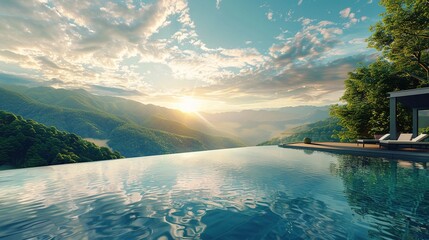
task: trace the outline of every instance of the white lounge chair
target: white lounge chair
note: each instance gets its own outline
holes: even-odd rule
[[[409,135],[413,136],[411,135],[413,134],[401,134],[398,140],[386,140],[380,141],[379,146],[382,147],[386,147],[389,149],[410,148],[429,148],[429,142],[421,142],[429,136],[428,134],[421,134],[415,138],[411,139],[411,136],[408,140]]]

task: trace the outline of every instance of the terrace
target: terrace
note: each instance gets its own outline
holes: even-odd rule
[[[406,148],[399,150],[388,150],[383,148],[379,148],[379,145],[371,144],[365,145],[365,148],[354,143],[323,142],[316,143],[307,144],[303,143],[297,143],[283,144],[279,146],[285,148],[286,148],[307,150],[338,153],[354,155],[363,156],[383,157],[388,158],[403,158],[411,160],[429,161],[429,149],[418,149]]]

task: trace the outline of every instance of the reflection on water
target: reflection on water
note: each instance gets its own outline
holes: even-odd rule
[[[429,172],[427,167],[427,163],[423,163],[377,159],[363,157],[339,156],[336,166],[331,167],[331,171],[343,180],[347,200],[354,212],[358,214],[360,221],[368,222],[370,226],[368,233],[371,237],[383,238],[418,239],[429,239]]]
[[[306,153],[302,151],[272,147],[254,147],[248,148],[211,151],[68,165],[4,171],[0,171],[0,238],[9,239],[37,238],[42,239],[60,238],[64,239],[176,239],[272,239],[281,238],[356,239],[369,238],[392,239],[429,239],[429,170],[425,164],[386,159],[327,154],[318,152]]]

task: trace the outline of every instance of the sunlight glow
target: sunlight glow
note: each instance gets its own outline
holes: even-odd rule
[[[181,111],[189,113],[194,113],[198,112],[200,104],[199,101],[191,97],[187,96],[182,98],[178,105],[178,107]]]

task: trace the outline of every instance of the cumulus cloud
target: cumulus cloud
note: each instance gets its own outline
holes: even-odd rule
[[[260,66],[265,62],[267,58],[253,48],[231,49],[217,48],[219,49],[213,49],[202,54],[197,51],[188,50],[184,52],[177,52],[177,56],[172,58],[169,62],[169,65],[172,70],[174,76],[179,79],[202,79],[206,82],[210,83],[214,83],[221,79],[228,78],[243,69],[250,68],[256,68]]]
[[[216,8],[219,9],[220,9],[220,4],[222,0],[216,0]]]
[[[298,2],[298,6],[302,4],[303,2],[303,0],[299,0]]]
[[[189,8],[186,0],[161,0],[150,3],[123,1],[91,2],[83,3],[77,0],[63,1],[57,0],[46,2],[40,1],[18,0],[2,2],[0,12],[0,30],[9,32],[3,35],[0,44],[0,61],[18,65],[25,69],[39,71],[42,77],[48,81],[53,78],[63,80],[63,86],[78,86],[92,88],[93,85],[108,85],[137,89],[143,91],[149,87],[144,76],[138,73],[137,68],[124,63],[130,59],[142,63],[158,63],[168,65],[176,78],[202,79],[208,82],[231,73],[231,69],[238,68],[254,64],[259,65],[264,57],[254,49],[231,50],[223,49],[210,49],[199,39],[195,29],[195,25],[189,14]],[[173,22],[179,23],[180,28],[168,38],[156,38],[159,31]],[[179,48],[177,44],[187,45],[187,50]],[[231,55],[235,50],[236,54]]]
[[[349,17],[351,10],[351,8],[349,7],[347,8],[346,8],[342,10],[339,12],[342,18],[346,18]]]
[[[356,13],[351,12],[351,8],[349,7],[340,11],[339,13],[342,18],[346,18],[349,21],[343,24],[344,28],[348,28],[352,26],[351,25],[358,23],[360,21],[364,21],[368,18],[365,16],[359,17],[361,18],[356,17]]]
[[[302,65],[297,65],[273,75],[273,69],[269,69],[235,75],[227,81],[212,85],[198,88],[193,90],[198,95],[216,99],[222,99],[237,105],[245,103],[249,107],[255,103],[260,104],[264,102],[269,106],[283,105],[286,101],[291,104],[299,104],[303,102],[307,104],[319,104],[324,101],[328,104],[332,99],[333,94],[337,99],[344,89],[344,81],[347,77],[348,72],[352,71],[359,64],[367,64],[374,60],[375,56],[371,55],[361,54],[337,59],[324,64],[315,65],[310,63]]]
[[[274,60],[274,63],[283,65],[294,62],[304,62],[313,61],[322,55],[323,53],[332,48],[340,42],[336,37],[342,34],[342,30],[336,27],[334,23],[327,21],[321,21],[314,25],[304,24],[303,29],[292,37],[286,38],[284,42],[272,45],[269,51]]]
[[[1,1],[0,16],[0,31],[2,38],[0,42],[0,78],[28,85],[33,82],[38,84],[58,87],[81,88],[94,92],[114,95],[152,97],[160,94],[157,81],[178,87],[174,91],[197,91],[207,97],[220,97],[237,103],[241,101],[254,102],[290,98],[297,93],[302,98],[307,95],[317,99],[317,93],[337,91],[341,79],[354,63],[351,59],[347,65],[346,60],[334,62],[342,56],[342,52],[336,51],[342,43],[340,39],[343,32],[339,24],[328,21],[318,21],[307,18],[300,18],[301,29],[297,32],[289,32],[283,29],[275,38],[275,43],[268,49],[259,50],[254,47],[250,38],[241,48],[210,47],[199,37],[186,0],[162,0],[146,2],[125,0],[85,2],[78,0],[52,0],[48,1],[28,0]],[[365,16],[356,16],[349,7],[339,12],[349,24],[366,20]],[[284,17],[270,10],[267,5],[266,19],[273,21],[275,16],[286,21],[292,20],[292,9]],[[32,74],[14,77],[14,72],[8,72],[8,65],[23,72]],[[151,69],[145,69],[147,65],[162,66],[162,71],[148,74]],[[220,8],[221,0],[216,0],[216,7]],[[361,44],[359,39],[354,39],[352,43]],[[159,75],[165,74],[164,81]]]
[[[266,13],[267,19],[271,21],[273,20],[273,13],[274,12],[270,11]]]
[[[7,34],[2,36],[0,49],[8,49],[2,51],[0,59],[7,62],[14,61],[22,67],[40,71],[46,79],[57,78],[78,84],[88,79],[95,81],[104,79],[111,80],[113,85],[122,82],[120,76],[130,76],[129,69],[121,69],[120,64],[124,58],[139,55],[147,55],[146,46],[150,46],[148,39],[160,29],[172,15],[179,14],[179,20],[186,27],[193,28],[192,23],[187,19],[188,15],[186,1],[157,1],[152,4],[131,4],[127,1],[109,2],[101,6],[75,0],[46,2],[17,0],[18,1],[3,2],[0,11],[0,29],[9,29]],[[97,77],[97,72],[103,76]]]

